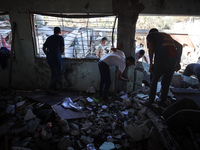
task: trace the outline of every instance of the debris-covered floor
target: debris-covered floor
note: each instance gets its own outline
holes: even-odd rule
[[[32,92],[24,91],[14,91],[7,95],[4,91],[1,91],[0,102],[0,116],[1,120],[0,131],[0,149],[11,150],[96,150],[144,150],[187,149],[191,150],[197,148],[200,141],[200,134],[198,134],[198,129],[193,132],[193,128],[189,128],[189,133],[186,127],[185,132],[177,131],[172,124],[173,130],[169,129],[160,109],[150,109],[139,104],[149,98],[147,95],[149,88],[147,87],[143,87],[137,91],[130,93],[121,92],[118,94],[112,94],[108,101],[99,101],[97,94],[93,91],[89,91],[86,93],[62,92],[56,95],[47,95],[42,91],[36,91]],[[169,102],[173,102],[175,98],[172,96]],[[167,110],[165,114],[169,114]],[[173,122],[173,118],[169,121]]]

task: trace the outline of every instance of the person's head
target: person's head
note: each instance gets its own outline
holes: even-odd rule
[[[130,66],[134,64],[135,66],[135,58],[132,56],[130,56],[126,58],[126,66]]]
[[[107,40],[106,36],[105,38],[104,36],[101,41],[101,44],[104,45],[106,44]]]
[[[137,52],[138,59],[139,59],[144,56],[145,52],[144,50],[139,50],[138,54]]]
[[[144,46],[141,42],[140,45],[140,47],[143,47]]]
[[[54,27],[54,34],[60,34],[61,32],[61,31],[60,27]]]
[[[153,28],[151,29],[150,29],[149,33],[155,33],[159,32],[158,29],[154,28]]]

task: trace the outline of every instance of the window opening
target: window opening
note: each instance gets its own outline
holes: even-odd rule
[[[136,44],[136,52],[141,49],[144,49],[147,57],[148,59],[148,51],[146,43],[146,37],[148,33],[151,28],[157,28],[160,32],[164,32],[170,34],[172,38],[176,40],[183,45],[183,51],[181,61],[182,68],[183,68],[190,63],[200,63],[200,17],[198,16],[152,16],[140,15],[137,21],[136,28],[136,35],[135,37],[136,41],[135,46]],[[142,44],[142,46],[139,45]]]
[[[11,50],[12,36],[12,32],[10,22],[9,15],[5,14],[0,14],[0,45],[1,49],[2,47],[6,47],[9,50]]]
[[[63,57],[70,58],[97,58],[96,54],[96,50],[97,46],[101,43],[101,39],[105,36],[108,40],[104,48],[109,54],[112,43],[112,30],[114,24],[115,16],[104,17],[82,18],[66,18],[66,15],[62,17],[50,16],[44,15],[34,14],[35,27],[36,39],[37,50],[36,51],[37,56],[41,57],[45,57],[45,53],[44,55],[42,48],[44,43],[49,36],[53,34],[53,28],[58,25],[61,29],[61,34],[64,38],[65,46],[65,51],[63,55]],[[114,46],[116,46],[117,36],[116,30],[115,29],[114,36]],[[90,17],[92,16],[87,16]]]

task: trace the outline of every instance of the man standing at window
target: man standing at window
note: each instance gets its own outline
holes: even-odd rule
[[[43,45],[43,50],[46,55],[47,61],[50,67],[51,71],[51,81],[49,86],[47,92],[54,94],[55,94],[56,86],[56,85],[58,81],[61,77],[62,73],[62,59],[61,55],[64,51],[64,38],[60,35],[59,34],[61,33],[61,29],[59,27],[55,27],[54,30],[54,34],[47,38],[46,42]]]
[[[105,37],[103,37],[100,44],[98,46],[96,52],[96,56],[97,54],[98,58],[100,58],[104,55],[108,53],[107,52],[104,48],[105,45],[107,41],[107,38]]]

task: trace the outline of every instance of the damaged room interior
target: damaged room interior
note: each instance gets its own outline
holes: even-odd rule
[[[0,8],[0,150],[7,150],[200,150],[200,8],[200,0],[185,1],[159,0],[60,0],[8,0],[1,3]]]

